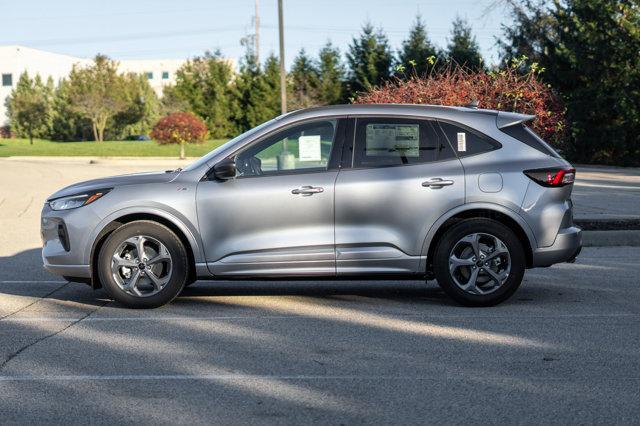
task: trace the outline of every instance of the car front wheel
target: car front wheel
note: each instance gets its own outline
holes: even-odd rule
[[[517,289],[522,281],[526,265],[525,254],[521,243],[512,230],[498,222],[489,219],[479,218],[463,220],[447,230],[442,237],[434,253],[434,271],[438,284],[449,296],[459,303],[466,306],[493,306],[509,298]]]
[[[99,278],[105,289],[115,300],[128,307],[135,308],[154,308],[169,303],[183,290],[188,278],[188,259],[185,247],[175,233],[165,226],[156,222],[143,220],[131,222],[120,227],[110,235],[101,249],[98,261]]]

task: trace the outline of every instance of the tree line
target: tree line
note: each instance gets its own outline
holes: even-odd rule
[[[439,47],[430,40],[424,22],[419,16],[413,21],[408,38],[394,51],[383,30],[366,23],[343,52],[329,42],[313,56],[303,49],[297,53],[287,77],[288,110],[320,105],[351,102],[363,99],[376,88],[393,87],[404,91],[402,84],[411,82],[410,90],[429,87],[428,79],[446,82],[451,91],[463,91],[466,83],[483,81],[513,68],[523,76],[533,76],[548,88],[547,99],[553,94],[553,108],[544,113],[558,115],[562,120],[540,120],[536,123],[553,122],[553,128],[541,127],[541,133],[555,132],[552,141],[562,146],[567,157],[573,161],[623,165],[640,165],[640,3],[636,0],[498,0],[511,10],[511,22],[503,27],[503,35],[497,41],[501,62],[490,67],[486,67],[468,22],[459,18],[453,23],[447,46]],[[148,132],[160,116],[179,111],[193,112],[206,122],[211,138],[228,138],[280,114],[278,59],[273,54],[257,64],[251,44],[247,42],[237,71],[218,52],[208,53],[188,61],[177,73],[175,85],[166,89],[161,100],[157,98],[142,76],[116,74],[114,62],[99,56],[91,67],[74,69],[69,77],[54,87],[53,82],[23,75],[7,103],[13,129],[18,133],[61,140],[112,139]],[[533,104],[540,103],[535,94],[523,90]],[[452,67],[463,67],[465,72],[452,74]],[[457,93],[451,99],[460,99],[464,93]],[[507,110],[519,104],[499,106]],[[415,79],[426,80],[425,84],[416,83]]]
[[[245,53],[236,72],[230,62],[224,59],[220,51],[209,52],[188,61],[176,72],[176,85],[166,87],[161,98],[157,97],[143,75],[117,73],[117,62],[99,54],[90,66],[75,66],[68,77],[55,84],[50,80],[44,83],[39,76],[31,77],[25,72],[6,101],[12,132],[22,137],[58,140],[88,140],[123,139],[130,135],[147,134],[159,118],[172,112],[185,111],[193,112],[205,121],[211,138],[225,138],[234,136],[280,114],[280,86],[278,60],[273,53],[262,63],[257,63],[251,43],[244,39]],[[474,69],[483,67],[483,60],[469,24],[460,17],[453,23],[450,43],[441,50],[429,40],[424,22],[418,15],[409,34],[397,53],[392,48],[382,28],[376,29],[369,23],[363,25],[361,33],[352,39],[344,56],[329,40],[313,59],[304,49],[297,53],[287,77],[288,110],[313,106],[350,102],[362,91],[366,91],[395,77],[404,78],[412,74],[424,74],[449,61],[466,65]]]

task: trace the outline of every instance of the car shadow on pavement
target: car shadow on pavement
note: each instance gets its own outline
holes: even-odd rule
[[[173,304],[188,305],[216,305],[215,297],[252,296],[298,296],[317,300],[347,300],[352,297],[387,300],[403,303],[452,306],[456,306],[440,289],[435,281],[403,280],[312,280],[201,280],[185,288]],[[41,250],[37,248],[23,251],[11,256],[0,257],[0,294],[15,296],[36,297],[75,303],[91,306],[99,305],[111,299],[103,289],[94,290],[85,284],[77,283],[67,283],[63,278],[50,274],[42,267]],[[549,299],[556,299],[558,296],[540,288],[525,285],[510,302],[516,303],[537,301],[541,303]],[[525,276],[525,283],[529,280]]]

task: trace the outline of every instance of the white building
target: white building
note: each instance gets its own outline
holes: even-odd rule
[[[54,53],[22,46],[11,45],[9,46],[0,46],[0,126],[8,124],[6,113],[5,101],[15,87],[21,74],[26,70],[32,79],[38,73],[45,82],[50,76],[55,83],[68,76],[74,64],[85,65],[91,64],[92,60]],[[137,73],[146,75],[152,88],[160,97],[164,86],[175,84],[175,73],[186,60],[169,59],[165,60],[119,60],[119,71],[124,73],[129,72]]]

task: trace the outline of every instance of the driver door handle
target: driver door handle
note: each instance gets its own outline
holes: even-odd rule
[[[302,186],[302,187],[294,189],[291,192],[292,194],[297,195],[310,196],[317,193],[321,193],[324,192],[324,188],[320,187],[306,186]]]
[[[454,181],[452,180],[445,180],[441,178],[432,178],[422,183],[423,188],[424,187],[428,187],[436,189],[441,188],[445,186],[453,185]]]

